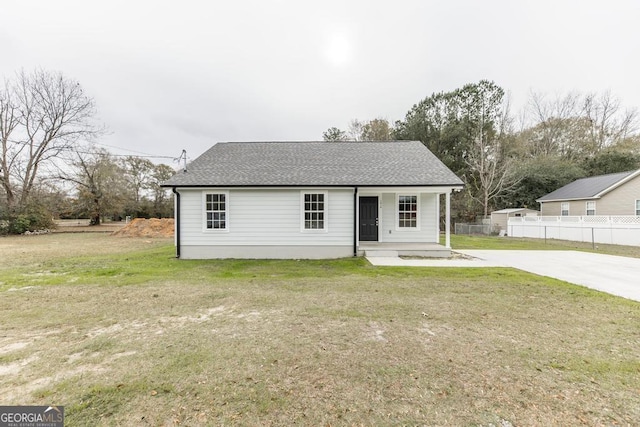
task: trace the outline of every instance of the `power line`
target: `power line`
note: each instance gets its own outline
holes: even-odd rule
[[[173,159],[171,160],[181,159],[182,154],[177,158],[174,156],[158,155],[154,155],[138,151],[115,146],[102,143],[94,142],[93,145],[97,145],[110,148],[115,149],[136,153],[133,157],[146,158],[152,158]],[[10,141],[13,143],[25,146],[30,143],[27,141]],[[109,153],[112,157],[127,157],[132,155],[115,154]],[[77,151],[78,153],[83,154],[92,154],[94,153],[88,152]]]
[[[183,149],[181,153],[178,157],[172,156],[165,156],[143,155],[136,155],[114,154],[109,152],[108,155],[112,157],[126,157],[149,158],[155,158],[172,159],[174,163],[180,164],[181,160],[183,163],[183,169],[186,173],[188,159],[187,155],[186,150]],[[87,151],[73,150],[79,154],[92,155],[96,154],[95,152]],[[106,144],[95,144],[117,149],[120,147],[111,146]],[[136,152],[132,150],[128,151]]]
[[[109,156],[114,157],[127,157],[148,158],[159,158],[170,159],[174,160],[177,158],[173,156],[164,156],[142,155],[137,155],[117,154],[109,153]],[[95,152],[85,151],[80,151],[76,150],[73,152],[76,152],[80,154],[84,154],[89,155],[95,154]]]
[[[95,144],[98,145],[115,149],[126,151],[137,154],[136,157],[147,158],[158,158],[175,159],[175,156],[152,155],[152,154],[142,152],[134,150],[124,148],[96,142]],[[118,155],[112,154],[113,156],[120,157],[126,157],[126,155]]]

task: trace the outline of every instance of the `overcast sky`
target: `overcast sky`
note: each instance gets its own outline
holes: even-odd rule
[[[37,67],[60,72],[79,82],[96,101],[100,119],[112,132],[100,140],[118,154],[147,154],[177,157],[184,148],[192,160],[217,141],[322,140],[322,132],[333,125],[345,129],[351,119],[387,118],[390,122],[403,118],[412,105],[435,92],[449,91],[483,79],[492,80],[509,92],[516,110],[525,104],[531,91],[553,95],[569,91],[600,92],[611,90],[628,107],[640,107],[640,0],[530,0],[462,0],[454,1],[400,0],[321,0],[141,1],[0,0],[0,76],[11,78],[20,68],[30,71]]]

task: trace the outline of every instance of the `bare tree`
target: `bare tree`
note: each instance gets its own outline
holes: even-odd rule
[[[363,130],[366,123],[360,121],[357,119],[353,119],[349,124],[347,133],[350,140],[355,141],[362,141]]]
[[[388,141],[392,140],[393,128],[385,118],[376,118],[374,119],[365,121],[361,121],[357,119],[354,119],[350,122],[347,134],[348,134],[350,140],[357,141]]]
[[[512,133],[510,128],[511,124],[509,101],[503,102],[503,94],[501,90],[479,87],[479,97],[476,101],[476,105],[479,109],[474,120],[475,136],[465,156],[465,161],[470,171],[467,181],[471,197],[482,205],[484,217],[489,214],[489,206],[493,199],[507,192],[516,186],[519,182],[518,176],[515,172],[515,164],[509,156],[506,145],[509,137]]]
[[[0,165],[2,169],[0,183],[4,190],[9,210],[20,209],[26,205],[35,182],[46,165],[51,163],[61,154],[74,148],[79,143],[92,139],[100,130],[93,125],[93,119],[96,113],[93,99],[85,95],[79,83],[69,79],[58,73],[37,70],[29,74],[21,70],[13,81],[5,81],[4,87],[0,92],[0,132],[1,154]]]
[[[362,131],[362,140],[369,141],[390,141],[392,138],[392,128],[387,120],[383,118],[376,118],[364,123]]]
[[[585,145],[577,139],[576,130],[580,107],[580,96],[576,93],[569,93],[551,100],[539,93],[532,93],[527,108],[533,125],[525,132],[528,140],[529,153],[532,157],[558,155],[569,158],[574,152],[581,151],[575,147]]]
[[[608,91],[600,95],[594,94],[589,94],[584,97],[582,112],[589,126],[591,141],[596,151],[615,145],[624,141],[632,134],[636,132],[638,127],[638,119],[637,110],[633,109],[628,109],[623,111],[620,100]]]
[[[526,140],[531,157],[544,156],[558,156],[568,159],[591,157],[602,149],[625,143],[637,132],[638,118],[636,109],[623,110],[620,100],[608,92],[599,95],[595,94],[581,95],[573,92],[551,99],[539,94],[533,93],[528,104],[527,113],[530,118],[530,127],[521,133]]]
[[[153,202],[155,213],[158,217],[171,216],[173,205],[171,196],[167,196],[168,190],[160,185],[175,174],[175,170],[166,164],[160,164],[155,166],[152,175],[150,186],[153,196]]]
[[[122,169],[106,150],[98,150],[94,152],[75,151],[72,162],[73,170],[67,172],[63,171],[57,178],[72,183],[77,188],[78,201],[89,214],[91,225],[99,225],[102,221],[103,216],[108,212],[114,212],[122,210],[125,201],[124,190],[125,186]]]
[[[476,142],[476,146],[474,150],[470,151],[466,159],[467,163],[473,172],[468,181],[470,188],[471,197],[483,206],[483,216],[489,215],[489,208],[493,199],[506,193],[519,184],[520,178],[516,173],[516,164],[503,156],[500,149],[499,144],[494,143],[489,145],[484,141],[481,135]]]
[[[15,198],[10,172],[14,169],[14,165],[18,154],[16,149],[11,142],[10,138],[18,125],[18,109],[12,98],[9,82],[5,80],[3,90],[0,90],[0,135],[1,153],[2,157],[0,160],[0,183],[4,191],[8,206],[13,206],[13,202]]]
[[[154,170],[154,164],[147,159],[134,156],[128,156],[123,159],[122,164],[124,172],[131,188],[135,205],[138,206],[140,202],[143,191],[150,188]]]

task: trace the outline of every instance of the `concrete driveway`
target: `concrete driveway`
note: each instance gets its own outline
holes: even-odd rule
[[[486,267],[512,267],[536,274],[555,278],[640,302],[640,259],[576,251],[478,250],[455,250],[457,252],[474,258],[469,260],[461,259],[442,260],[414,259],[394,259],[368,258],[372,264],[377,265],[415,266]]]

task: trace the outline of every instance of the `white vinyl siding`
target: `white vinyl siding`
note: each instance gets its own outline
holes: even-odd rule
[[[439,211],[438,194],[424,193],[419,193],[418,219],[420,226],[419,228],[407,228],[401,229],[397,227],[397,221],[398,207],[397,203],[398,193],[379,193],[380,203],[379,242],[426,242],[433,243],[438,241],[439,235]]]
[[[591,216],[596,215],[596,202],[594,201],[587,201],[586,203],[586,207],[585,211],[587,216]]]
[[[561,211],[560,215],[563,216],[569,216],[570,210],[569,211],[570,204],[567,202],[562,202],[561,205]]]
[[[181,189],[180,208],[181,245],[255,245],[275,246],[296,245],[353,245],[353,189],[304,190],[309,193],[325,193],[330,203],[325,206],[326,221],[330,221],[330,228],[321,233],[305,232],[301,231],[301,218],[303,214],[301,206],[301,191],[297,189],[229,189],[223,190],[227,196],[227,232],[221,233],[203,232],[204,215],[203,202],[204,198],[203,193],[219,193],[223,191],[207,189]]]

